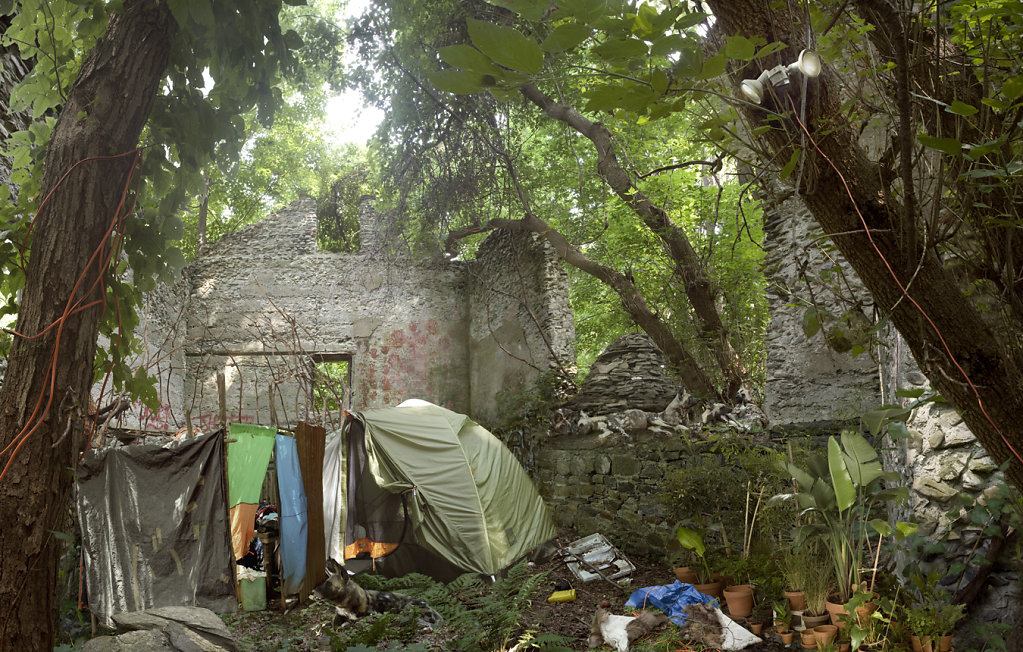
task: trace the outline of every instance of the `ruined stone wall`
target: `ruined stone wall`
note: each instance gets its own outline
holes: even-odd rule
[[[156,411],[138,404],[120,420],[122,426],[157,431],[176,431],[190,416],[193,427],[208,430],[217,426],[219,409],[217,373],[225,374],[227,420],[290,426],[313,417],[313,361],[349,361],[352,391],[345,397],[345,407],[357,409],[395,405],[409,398],[421,398],[461,412],[497,410],[496,391],[528,382],[550,366],[552,349],[570,358],[573,335],[566,280],[557,260],[527,234],[505,234],[483,244],[479,261],[469,262],[414,258],[405,247],[392,247],[378,229],[379,219],[368,203],[363,206],[360,229],[362,249],[351,253],[322,252],[316,244],[315,202],[307,197],[260,222],[224,238],[189,265],[177,286],[148,294],[139,333],[145,343],[144,359],[160,379],[160,406]],[[512,301],[504,290],[510,286],[520,294]],[[536,366],[523,365],[512,352]],[[339,414],[329,415],[336,426]]]
[[[495,419],[502,411],[502,391],[523,388],[540,373],[556,365],[567,369],[574,364],[574,323],[568,293],[567,275],[561,262],[546,242],[534,234],[497,231],[485,240],[468,270],[469,276],[471,311],[469,334],[471,403],[474,416],[485,419]]]
[[[832,247],[818,246],[819,227],[795,197],[786,197],[765,208],[767,241],[765,245],[771,317],[766,345],[768,361],[765,409],[773,429],[797,427],[838,433],[843,421],[852,426],[861,414],[885,404],[912,402],[895,396],[896,390],[923,388],[934,394],[897,332],[881,333],[881,344],[856,357],[831,350],[820,333],[807,340],[801,321],[810,297],[838,315],[855,301],[870,305],[857,276]],[[964,518],[954,522],[947,513],[961,512],[960,499],[978,500],[1001,480],[995,465],[952,407],[944,403],[929,403],[917,409],[908,425],[910,439],[883,443],[885,467],[899,472],[912,497],[909,504],[895,508],[890,518],[917,523],[931,541],[949,540],[945,553],[911,561],[925,569],[947,569],[991,545],[991,540],[982,534],[983,527]],[[1019,568],[1005,558],[997,564],[996,577],[972,611],[961,641],[968,642],[973,625],[1013,620],[1023,599],[1019,585]],[[808,287],[806,279],[820,279],[833,282],[839,269],[847,299],[839,300],[822,281]],[[969,571],[965,579],[949,576],[952,590],[966,583],[975,571]]]
[[[468,358],[465,335],[469,317],[462,264],[442,261],[414,261],[406,251],[386,251],[370,233],[364,233],[362,249],[351,254],[320,251],[315,240],[315,202],[306,198],[251,227],[227,237],[190,267],[191,289],[187,334],[189,360],[186,387],[198,387],[193,414],[205,414],[216,408],[216,370],[228,368],[228,396],[238,393],[239,414],[268,424],[271,385],[279,423],[294,424],[304,417],[310,403],[299,387],[307,353],[351,357],[352,394],[349,403],[357,409],[397,404],[408,398],[421,398],[460,411],[468,410]],[[364,231],[372,229],[373,215],[367,205],[363,218]]]
[[[536,478],[539,490],[546,501],[558,526],[574,528],[581,537],[599,531],[626,553],[653,558],[663,558],[666,544],[679,515],[669,514],[660,499],[664,465],[677,465],[689,448],[679,435],[668,436],[646,431],[628,437],[568,436],[550,440],[537,460]]]
[[[909,438],[893,442],[883,453],[885,468],[899,472],[910,492],[910,502],[896,509],[892,518],[919,524],[919,532],[930,540],[945,542],[944,551],[925,557],[900,560],[917,566],[925,573],[938,569],[945,577],[946,585],[953,591],[961,589],[977,574],[977,567],[969,568],[963,573],[945,573],[973,559],[985,557],[997,540],[985,529],[998,526],[997,517],[981,523],[970,517],[973,506],[997,495],[1005,480],[997,465],[972,434],[954,408],[944,402],[931,402],[916,408],[907,424]],[[981,640],[973,635],[973,628],[998,623],[1012,623],[1023,614],[1023,569],[1010,544],[995,561],[993,578],[970,608],[966,622],[957,638],[957,645],[980,644]],[[883,351],[883,389],[886,403],[910,406],[915,399],[896,397],[896,390],[924,390],[924,396],[932,396],[934,391],[897,333],[890,333],[888,346]]]
[[[839,353],[828,346],[822,332],[807,338],[803,328],[804,313],[814,304],[833,314],[842,315],[850,306],[848,299],[859,300],[866,306],[870,301],[849,265],[822,235],[821,230],[798,198],[791,190],[765,205],[765,272],[769,285],[768,294],[770,321],[766,337],[767,364],[764,408],[772,427],[806,426],[811,427],[853,420],[866,411],[879,405],[880,391],[877,385],[877,365],[868,351],[854,358],[848,353]],[[837,284],[846,298],[840,300],[831,288]]]

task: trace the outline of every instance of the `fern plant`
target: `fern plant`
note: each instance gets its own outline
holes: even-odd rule
[[[405,593],[423,600],[443,617],[447,628],[454,630],[452,649],[468,652],[502,648],[516,633],[525,610],[530,606],[530,595],[547,580],[547,573],[532,574],[524,561],[508,570],[506,576],[489,585],[477,574],[462,575],[446,585],[435,581],[424,575],[412,574],[397,578],[385,578],[369,575],[356,578],[363,588]],[[547,635],[530,640],[531,646],[537,649],[556,650],[567,642],[557,637]],[[351,643],[376,643],[385,639],[369,636],[345,640]]]

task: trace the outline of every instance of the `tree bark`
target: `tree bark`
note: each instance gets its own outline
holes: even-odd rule
[[[58,118],[48,150],[40,198],[50,198],[36,219],[16,332],[32,337],[61,322],[36,339],[15,337],[0,395],[0,464],[8,465],[0,486],[0,593],[0,650],[52,650],[55,630],[57,568],[62,546],[53,533],[68,529],[72,475],[79,456],[92,379],[98,329],[104,301],[100,276],[107,271],[98,263],[109,254],[109,231],[133,169],[134,153],[168,61],[176,25],[165,3],[152,0],[130,0],[110,21],[107,32],[87,57]],[[71,313],[72,304],[89,307]]]
[[[697,362],[646,303],[644,299],[633,283],[620,272],[590,259],[570,243],[562,234],[534,215],[528,214],[520,220],[494,219],[487,224],[492,228],[530,231],[541,235],[549,242],[559,257],[575,267],[606,283],[618,294],[627,313],[646,332],[665,355],[672,366],[676,368],[687,390],[696,395],[708,397],[716,395],[713,384],[700,368]]]
[[[1023,488],[1023,464],[1017,456],[1023,453],[1023,376],[1017,353],[1007,345],[1013,337],[1001,337],[980,316],[933,248],[925,243],[902,237],[901,218],[905,213],[881,184],[883,175],[878,163],[869,159],[857,143],[857,134],[840,109],[838,81],[826,68],[810,88],[806,124],[820,151],[808,143],[805,168],[816,175],[812,183],[801,183],[801,194],[810,211],[858,274],[880,310],[888,313],[926,375],[942,395],[961,411],[964,421],[988,452],[999,462],[1011,461],[1006,477],[1018,487]],[[759,0],[708,0],[721,32],[788,42],[790,48],[755,65],[767,67],[795,60],[806,28],[793,25],[792,17],[801,11],[771,10]],[[760,136],[777,160],[788,160],[798,143],[779,128]],[[789,134],[799,132],[791,105],[772,107],[786,117]],[[771,124],[762,108],[744,107],[753,125]],[[735,71],[736,79],[756,76],[743,69]]]
[[[673,222],[665,210],[654,203],[634,185],[629,174],[618,162],[610,132],[603,124],[590,121],[569,105],[559,104],[532,84],[525,84],[519,88],[524,97],[543,110],[545,114],[568,125],[593,143],[598,155],[597,172],[611,188],[667,246],[683,282],[683,286],[698,322],[703,338],[713,353],[724,380],[724,397],[732,398],[743,382],[744,371],[739,357],[730,343],[728,332],[720,318],[711,288],[711,282],[699,257],[681,228]]]

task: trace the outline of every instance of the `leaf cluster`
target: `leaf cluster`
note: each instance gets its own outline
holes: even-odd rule
[[[546,581],[546,573],[533,574],[524,561],[508,569],[507,574],[489,585],[476,574],[464,574],[446,585],[419,574],[411,574],[399,578],[387,579],[376,576],[358,576],[357,581],[366,588],[402,592],[423,599],[444,618],[445,626],[454,629],[458,634],[450,641],[454,649],[470,652],[487,649],[500,649],[519,630],[519,621],[530,603],[530,595]]]
[[[240,3],[205,0],[170,0],[167,4],[178,25],[165,82],[158,93],[142,141],[142,159],[131,187],[135,209],[118,234],[122,255],[107,273],[107,309],[100,328],[106,342],[97,353],[96,369],[112,369],[114,386],[154,404],[155,391],[146,370],[131,370],[130,359],[141,345],[132,339],[141,293],[154,288],[158,281],[173,282],[186,259],[176,244],[185,235],[180,211],[190,198],[206,194],[209,180],[201,171],[224,175],[238,161],[253,123],[268,128],[285,101],[280,85],[285,77],[299,81],[304,75],[294,52],[304,44],[298,31],[281,26],[281,0]],[[22,0],[0,4],[0,14],[12,13],[2,43],[15,48],[29,64],[30,72],[12,91],[11,108],[27,116],[27,128],[12,134],[3,153],[12,158],[11,188],[0,186],[4,201],[0,205],[0,266],[5,270],[0,283],[0,316],[18,312],[18,292],[24,284],[23,261],[32,254],[28,230],[38,206],[44,159],[54,125],[85,57],[105,32],[110,16],[120,10],[121,2],[46,0]],[[104,120],[102,115],[79,115],[67,119]],[[255,192],[265,197],[268,184],[263,182]],[[298,171],[306,167],[291,160],[287,166]],[[305,4],[303,0],[286,0],[289,5]]]

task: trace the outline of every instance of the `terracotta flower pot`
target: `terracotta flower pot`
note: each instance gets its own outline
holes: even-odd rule
[[[674,572],[677,579],[681,582],[689,584],[696,584],[697,580],[697,575],[694,570],[687,566],[673,568]]]
[[[816,639],[812,629],[806,629],[801,632],[801,644],[803,648],[812,650],[817,649]]]
[[[938,648],[939,652],[950,652],[953,650],[952,645],[953,635],[951,634],[940,637],[938,644]]]
[[[751,585],[737,585],[725,587],[723,591],[724,598],[727,604],[729,614],[731,618],[747,618],[752,614],[753,604],[753,593]]]
[[[813,628],[813,632],[819,649],[823,649],[826,645],[834,640],[838,632],[838,627],[834,625],[818,625]]]
[[[844,604],[836,601],[828,600],[826,604],[831,624],[843,628],[845,627],[845,622],[844,617],[849,613],[846,609]]]
[[[787,645],[792,643],[795,636],[795,632],[790,630],[790,631],[781,632],[780,635],[783,644]]]
[[[806,603],[805,594],[801,591],[793,591],[785,590],[784,593],[789,602],[790,610],[797,610],[801,611],[806,609]]]
[[[764,627],[764,623],[750,623],[750,631],[754,634],[759,636],[762,632]]]
[[[841,642],[839,645],[839,652],[850,652],[851,646],[851,642],[845,641],[847,642]]]
[[[910,641],[914,652],[934,652],[934,647],[929,636],[921,637],[915,634],[911,636]]]
[[[695,584],[694,586],[699,592],[712,597],[720,599],[722,596],[722,586],[720,582],[716,581],[711,583],[701,584]]]
[[[829,615],[827,613],[819,615],[811,615],[804,612],[802,617],[804,626],[809,630],[813,630],[816,626],[828,624],[830,619]]]

